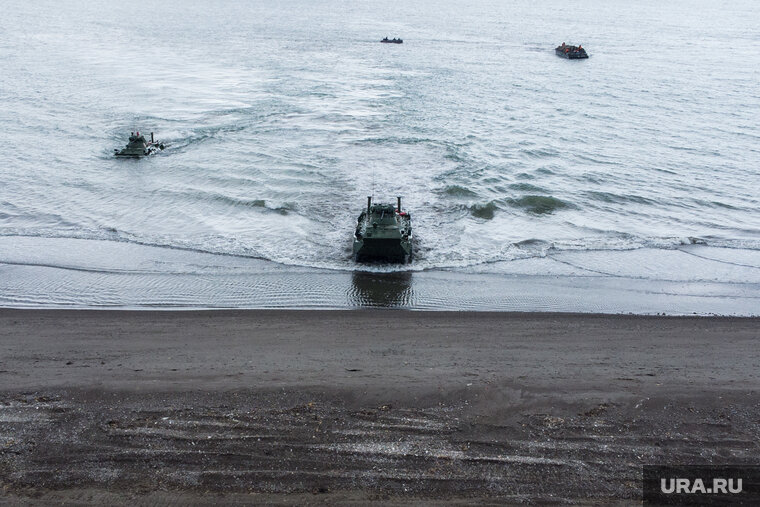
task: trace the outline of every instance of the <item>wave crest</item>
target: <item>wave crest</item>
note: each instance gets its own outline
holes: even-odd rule
[[[496,210],[497,210],[497,205],[492,201],[485,204],[475,204],[469,208],[471,214],[475,217],[489,220],[493,218]]]
[[[537,214],[550,214],[557,210],[574,207],[572,204],[551,196],[532,195],[528,195],[514,199],[507,199],[507,203],[511,206],[523,209],[530,213]]]

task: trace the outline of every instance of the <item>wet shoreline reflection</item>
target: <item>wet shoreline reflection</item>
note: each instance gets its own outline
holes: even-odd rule
[[[355,271],[352,275],[352,284],[348,296],[349,303],[355,306],[368,307],[402,307],[411,305],[412,288],[411,290],[412,272],[403,272],[383,273]]]

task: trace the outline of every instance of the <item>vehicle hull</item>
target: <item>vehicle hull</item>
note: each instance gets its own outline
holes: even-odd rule
[[[164,144],[153,139],[153,135],[151,132],[151,139],[149,142],[142,136],[137,137],[131,136],[128,143],[124,149],[114,149],[114,154],[116,157],[129,158],[138,158],[151,155],[165,148]]]
[[[412,239],[411,214],[401,211],[401,200],[399,196],[397,206],[389,204],[373,204],[369,196],[367,210],[361,213],[358,218],[353,244],[353,257],[356,262],[366,262],[406,263],[412,260]]]
[[[555,49],[555,53],[559,56],[568,59],[586,59],[589,57],[585,50],[581,49],[578,51],[570,51],[566,52],[561,48],[559,47]]]
[[[354,237],[354,258],[356,262],[375,262],[406,263],[411,261],[412,257],[412,250],[411,239],[383,238],[358,238]]]

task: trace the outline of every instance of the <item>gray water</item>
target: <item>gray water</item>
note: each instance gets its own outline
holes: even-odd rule
[[[505,274],[596,276],[752,285],[744,292],[757,298],[760,275],[760,5],[756,2],[617,1],[461,2],[295,1],[279,2],[186,1],[139,4],[119,2],[20,2],[5,6],[0,23],[0,124],[6,145],[0,158],[0,274],[17,279],[49,276],[8,270],[8,265],[60,265],[55,238],[88,239],[89,243],[69,243],[77,269],[99,270],[91,251],[113,256],[112,242],[231,255],[272,262],[270,266],[352,271],[351,233],[368,194],[389,202],[402,195],[416,231],[416,258],[410,266],[370,266],[375,271],[450,271],[497,276]],[[132,131],[152,132],[169,146],[159,155],[139,160],[119,160],[111,155]],[[592,57],[582,62],[557,58],[552,48],[562,42],[583,44]],[[24,284],[2,291],[7,301],[36,301]],[[383,36],[404,38],[403,45],[378,44]],[[163,273],[156,261],[148,274]]]

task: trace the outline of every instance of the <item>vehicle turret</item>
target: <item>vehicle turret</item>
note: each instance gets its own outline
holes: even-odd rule
[[[165,148],[163,143],[155,141],[153,131],[150,135],[150,141],[147,141],[144,135],[142,135],[138,132],[132,132],[128,139],[128,144],[121,150],[115,149],[114,152],[115,156],[122,157],[128,157],[137,158],[150,155]]]

